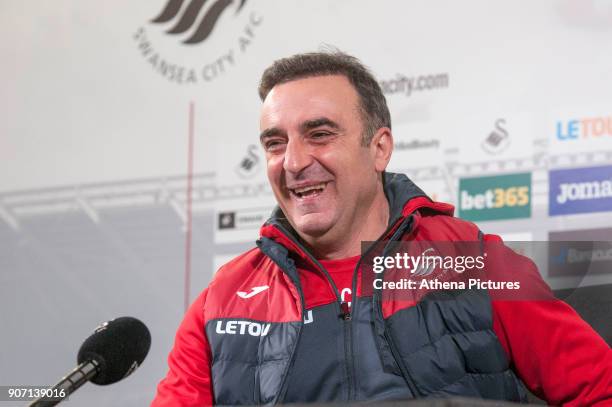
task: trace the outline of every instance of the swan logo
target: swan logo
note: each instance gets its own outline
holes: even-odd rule
[[[245,179],[250,178],[256,174],[260,167],[260,158],[258,154],[259,147],[255,145],[248,145],[247,152],[235,169],[236,173],[241,177]]]
[[[502,118],[495,121],[495,129],[490,132],[489,134],[481,144],[482,149],[486,152],[492,155],[498,154],[502,152],[508,147],[510,143],[508,130],[506,128],[506,120]]]
[[[185,44],[198,44],[206,40],[211,34],[219,18],[226,9],[236,1],[230,0],[218,0],[213,3],[207,9],[207,0],[191,0],[187,5],[183,7],[184,0],[168,0],[168,2],[160,14],[150,22],[157,24],[163,24],[175,21],[171,28],[167,30],[168,34],[175,35],[184,34],[191,30],[190,34],[182,42]],[[247,0],[239,0],[236,11],[236,15],[240,12]]]
[[[416,276],[427,276],[431,274],[435,269],[436,265],[435,261],[439,258],[439,259],[443,259],[439,256],[436,256],[434,248],[428,248],[420,255],[425,261],[413,269],[412,274]],[[431,252],[435,253],[432,257],[427,254]],[[430,262],[430,258],[432,258],[433,262]]]
[[[249,50],[263,21],[262,16],[253,10],[245,14],[247,0],[168,0],[159,14],[149,21],[149,25],[141,25],[132,36],[137,50],[154,72],[169,81],[179,85],[192,85],[209,83],[225,75],[240,62],[241,55]],[[233,10],[234,19],[231,30],[220,31],[218,38],[212,35],[220,21]],[[206,44],[214,42],[217,49],[219,44],[227,44],[226,48],[215,54],[206,53]],[[202,46],[204,51],[196,50],[192,46]],[[224,24],[233,22],[226,19]],[[236,24],[243,25],[241,30]],[[178,38],[178,45],[173,41]],[[234,38],[227,36],[233,33]]]

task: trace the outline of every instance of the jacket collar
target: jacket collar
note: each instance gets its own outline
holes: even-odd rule
[[[415,184],[405,175],[386,172],[383,174],[384,190],[385,194],[389,202],[390,211],[389,222],[389,228],[400,223],[405,218],[418,209],[422,208],[426,208],[452,216],[454,209],[452,205],[443,203],[434,202]],[[271,217],[265,222],[260,231],[261,236],[273,239],[287,247],[301,252],[298,236],[294,229],[291,226],[282,210],[277,206],[273,211]]]

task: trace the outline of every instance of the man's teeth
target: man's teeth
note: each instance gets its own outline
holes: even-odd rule
[[[320,190],[322,191],[325,187],[327,183],[322,183],[314,185],[293,189],[293,192],[299,195],[303,195],[307,194],[312,191],[316,192]]]

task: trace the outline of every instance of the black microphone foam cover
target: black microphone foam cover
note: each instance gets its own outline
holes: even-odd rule
[[[138,319],[131,317],[121,317],[104,323],[97,328],[94,333],[85,340],[78,352],[77,360],[79,364],[92,360],[96,361],[100,364],[99,373],[91,381],[96,384],[103,385],[114,383],[128,376],[143,362],[150,348],[151,338],[148,328]]]

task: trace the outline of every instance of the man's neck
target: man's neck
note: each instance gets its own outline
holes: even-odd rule
[[[317,259],[331,260],[352,257],[360,254],[362,249],[362,242],[367,241],[374,241],[380,238],[387,228],[390,214],[390,207],[385,195],[381,190],[367,210],[362,214],[357,214],[356,219],[352,220],[350,229],[343,231],[335,231],[335,234],[330,234],[314,239],[302,238]]]

